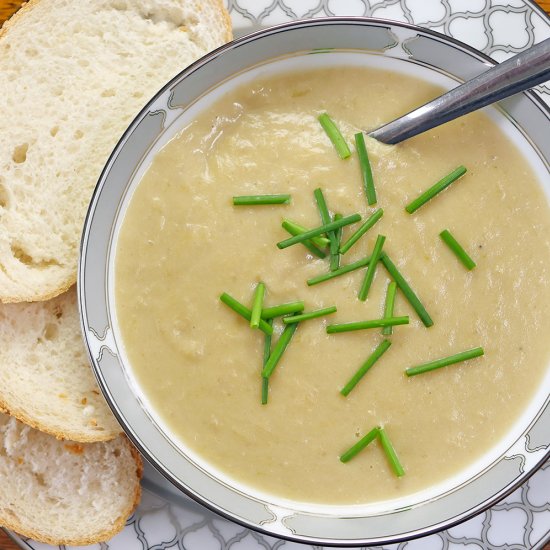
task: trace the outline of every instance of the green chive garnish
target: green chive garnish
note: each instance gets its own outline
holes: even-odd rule
[[[429,327],[433,325],[433,321],[417,296],[386,253],[381,254],[381,260],[389,273],[403,293],[406,298],[414,309],[425,326]]]
[[[477,265],[473,260],[450,232],[449,230],[445,229],[440,234],[441,239],[446,243],[451,250],[462,263],[468,270],[472,270]]]
[[[388,318],[393,316],[396,293],[397,289],[397,285],[394,280],[388,284],[385,302],[384,318]],[[382,332],[383,335],[391,335],[393,332],[393,326],[389,326],[383,327]]]
[[[358,261],[341,267],[334,271],[322,274],[307,280],[307,285],[312,286],[331,279],[345,274],[355,270],[359,269],[368,265],[370,261],[370,257],[366,257]]]
[[[377,438],[379,432],[379,428],[375,427],[369,432],[346,452],[340,456],[340,461],[344,463],[348,462],[373,441]]]
[[[320,215],[321,221],[323,225],[328,225],[331,221],[335,221],[342,218],[342,216],[336,217],[332,220],[323,194],[321,188],[314,189],[314,197],[316,201]],[[338,253],[338,244],[336,231],[332,231],[326,234],[330,242],[330,270],[333,271],[338,268],[338,256],[334,259],[333,249],[337,255]]]
[[[282,333],[274,347],[269,358],[262,371],[262,376],[266,378],[270,377],[278,363],[286,348],[290,342],[294,334],[299,323],[295,323],[286,325]]]
[[[364,279],[358,294],[358,298],[362,301],[365,301],[371,286],[375,273],[378,261],[381,255],[383,246],[386,238],[384,235],[378,235],[377,238]]]
[[[287,219],[283,219],[283,226],[287,231],[293,235],[303,234],[309,230],[307,228],[297,223]],[[320,236],[314,237],[311,240],[315,245],[321,248],[328,246],[330,242],[328,238]]]
[[[416,199],[406,206],[406,211],[411,214],[413,213],[418,209],[459,178],[466,173],[467,169],[462,165],[443,178],[423,193]]]
[[[329,307],[314,311],[292,316],[284,317],[283,320],[284,324],[298,323],[299,322],[324,316],[330,314],[334,313],[338,310],[336,306]]]
[[[390,317],[386,318],[363,321],[340,324],[330,325],[326,326],[326,332],[330,334],[333,333],[338,333],[383,327],[409,324],[409,316],[401,316],[399,317]]]
[[[321,189],[319,188],[314,190],[314,197],[316,201],[320,215],[322,225],[326,225],[331,222],[331,217],[327,207],[325,199]]]
[[[244,318],[250,322],[252,314],[251,310],[226,293],[224,293],[220,296],[220,300],[229,307]],[[262,318],[259,323],[259,329],[270,336],[273,332],[273,328],[265,321]]]
[[[340,248],[340,253],[344,254],[380,219],[383,215],[383,210],[380,208],[373,213],[346,242]]]
[[[265,334],[264,345],[262,371],[265,366],[270,356],[271,352],[271,344],[272,336]],[[266,377],[262,377],[261,404],[267,404],[268,400],[269,383],[269,379]],[[267,323],[271,326],[273,321],[270,319]]]
[[[307,248],[313,255],[318,257],[322,259],[326,257],[326,253],[315,245],[312,239],[309,239],[302,242],[301,244]],[[282,223],[282,227],[289,233],[294,236],[303,234],[304,232],[298,231],[285,220]]]
[[[261,398],[261,404],[267,404],[268,402],[269,388],[269,378],[263,377],[262,377]]]
[[[371,167],[365,143],[364,136],[362,132],[355,134],[355,142],[358,155],[364,188],[368,204],[372,205],[377,203],[376,191],[375,190]]]
[[[336,271],[340,265],[340,252],[339,250],[343,232],[343,228],[339,228],[333,232],[334,238],[330,244],[330,272]],[[333,218],[333,221],[337,221],[343,218],[342,214],[336,213]]]
[[[318,118],[319,121],[335,148],[340,158],[345,159],[351,155],[351,152],[345,140],[336,125],[327,113],[323,113]]]
[[[263,302],[265,294],[265,284],[261,282],[256,286],[254,295],[253,306],[251,311],[250,328],[258,328],[261,317]]]
[[[290,314],[294,314],[303,311],[304,307],[304,301],[296,301],[298,302],[293,302],[270,307],[264,308],[262,311],[261,317],[266,320],[285,315]]]
[[[329,232],[354,223],[360,221],[361,217],[358,213],[353,215],[347,216],[339,220],[318,227],[301,234],[277,243],[278,248],[283,249],[298,243],[300,243],[319,235]]]
[[[352,377],[340,392],[342,395],[347,396],[354,388],[367,372],[380,358],[389,348],[392,343],[388,340],[383,340],[360,368]]]
[[[406,369],[407,376],[412,376],[420,374],[471,359],[484,355],[484,351],[482,347],[477,347],[451,356]]]
[[[287,194],[276,194],[274,195],[256,195],[234,196],[233,199],[233,205],[238,206],[268,205],[289,204],[291,199],[291,195]]]
[[[378,436],[382,447],[391,466],[396,476],[399,477],[403,476],[405,473],[404,469],[400,462],[398,457],[392,444],[383,427],[379,427]]]

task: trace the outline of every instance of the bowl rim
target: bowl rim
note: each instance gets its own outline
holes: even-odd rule
[[[449,519],[399,535],[374,538],[336,539],[299,535],[292,533],[277,533],[236,515],[207,499],[182,483],[145,445],[136,434],[110,393],[109,386],[97,365],[89,344],[84,286],[86,254],[90,229],[98,198],[106,182],[106,177],[117,154],[144,116],[151,111],[151,105],[178,82],[183,80],[217,58],[241,45],[294,28],[322,26],[337,24],[367,24],[380,27],[397,27],[419,32],[459,49],[490,66],[498,65],[494,59],[469,45],[452,37],[418,25],[388,19],[359,16],[333,16],[308,19],[297,19],[289,22],[260,29],[233,40],[213,50],[186,67],[161,87],[127,126],[105,163],[92,194],[86,215],[79,250],[77,281],[77,289],[80,324],[88,358],[102,393],[114,415],[122,427],[126,435],[151,465],[164,477],[193,500],[219,515],[252,530],[281,539],[301,543],[340,547],[363,546],[398,543],[424,537],[452,527],[469,519],[486,510],[515,490],[536,472],[550,457],[550,445],[539,461],[527,470],[523,469],[516,479],[475,506]],[[550,106],[533,91],[529,90],[521,93],[545,113],[550,121]],[[536,418],[531,420],[531,424],[535,422]]]

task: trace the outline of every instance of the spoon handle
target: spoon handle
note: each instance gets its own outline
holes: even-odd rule
[[[495,66],[428,103],[389,123],[369,133],[371,137],[388,144],[396,144],[425,131],[514,94],[525,90],[550,79],[550,37],[542,42]]]

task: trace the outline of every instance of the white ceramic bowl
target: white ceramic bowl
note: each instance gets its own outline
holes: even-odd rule
[[[452,479],[407,498],[368,506],[337,506],[294,503],[260,493],[231,480],[177,443],[147,402],[133,376],[118,329],[114,299],[114,258],[118,232],[129,198],[156,153],[198,112],[228,90],[253,78],[304,67],[331,66],[340,64],[378,67],[413,75],[449,88],[486,70],[494,63],[479,52],[448,37],[404,23],[362,18],[331,18],[295,22],[265,30],[234,41],[199,60],[166,85],[130,125],[108,161],[94,193],[84,230],[79,271],[79,294],[84,334],[99,383],[112,409],[134,443],[151,463],[179,488],[213,510],[241,524],[275,536],[316,544],[356,545],[389,543],[423,535],[451,526],[485,509],[523,482],[550,454],[550,368],[542,387],[520,419],[510,429],[508,437],[475,463]],[[550,110],[532,93],[522,94],[486,110],[523,152],[550,196]]]

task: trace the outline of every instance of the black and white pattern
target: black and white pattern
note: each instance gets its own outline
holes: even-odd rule
[[[391,19],[416,24],[453,37],[470,45],[498,61],[502,61],[545,39],[550,37],[550,27],[547,16],[536,5],[520,0],[297,0],[227,0],[237,34],[243,34],[253,28],[258,28],[290,21],[294,19],[340,15],[364,16]],[[550,82],[538,88],[546,100],[550,104]]]

